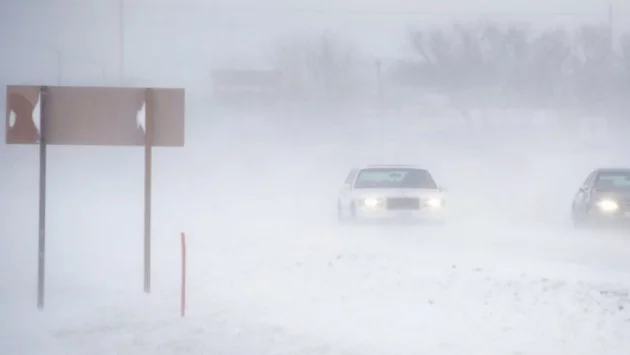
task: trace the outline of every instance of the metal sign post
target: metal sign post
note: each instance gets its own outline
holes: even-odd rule
[[[151,284],[151,205],[152,178],[152,152],[153,130],[153,94],[151,89],[145,90],[145,101],[146,105],[145,118],[145,139],[144,143],[145,159],[144,206],[144,291],[150,294]]]
[[[47,150],[45,134],[46,120],[46,100],[47,92],[45,87],[41,87],[39,91],[39,132],[39,220],[38,260],[37,305],[39,309],[44,309],[45,289],[45,264],[46,242],[46,178],[47,156]]]

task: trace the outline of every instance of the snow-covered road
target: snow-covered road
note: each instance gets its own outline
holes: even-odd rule
[[[338,227],[334,224],[305,227],[306,221],[275,224],[254,220],[247,225],[228,228],[220,239],[189,233],[189,306],[187,318],[178,318],[178,265],[177,238],[155,250],[155,288],[151,296],[114,287],[117,281],[128,281],[123,268],[137,264],[137,258],[120,254],[110,275],[90,280],[81,269],[59,271],[50,283],[49,309],[40,314],[33,310],[33,297],[10,304],[13,321],[4,325],[6,340],[1,342],[0,353],[37,354],[55,349],[60,354],[243,354],[487,354],[626,354],[630,348],[630,239],[615,234],[574,234],[564,230],[523,230],[516,232],[482,225],[435,227]],[[74,289],[55,287],[54,283],[68,285],[74,281]],[[86,255],[76,255],[76,262],[87,262]],[[101,252],[107,254],[107,245],[98,245]]]

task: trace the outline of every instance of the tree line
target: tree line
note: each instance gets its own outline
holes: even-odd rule
[[[387,64],[388,69],[382,73],[382,81],[391,86],[409,88],[434,95],[443,95],[464,106],[544,108],[577,108],[594,111],[628,109],[630,94],[630,33],[613,36],[608,25],[585,25],[574,30],[555,28],[537,31],[527,26],[490,23],[486,22],[410,31],[408,35],[408,43],[414,55]],[[291,93],[296,100],[323,100],[352,101],[374,95],[372,88],[377,79],[374,70],[375,60],[362,55],[357,47],[330,34],[312,37],[292,38],[275,47],[272,56],[274,67],[283,73]]]

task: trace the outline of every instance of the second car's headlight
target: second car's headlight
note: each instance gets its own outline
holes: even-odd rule
[[[427,200],[426,201],[426,205],[432,208],[439,208],[443,207],[444,203],[444,201],[440,198],[431,198]]]
[[[382,205],[383,205],[384,202],[383,199],[379,198],[367,198],[363,200],[363,205],[367,207],[378,207]]]
[[[597,207],[598,205],[599,209],[605,212],[613,212],[618,210],[619,206],[617,202],[611,199],[604,199],[597,202]]]

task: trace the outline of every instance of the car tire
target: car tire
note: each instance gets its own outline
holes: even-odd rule
[[[337,219],[338,223],[345,223],[346,219],[345,214],[344,216],[343,210],[341,206],[340,202],[338,202],[337,207]]]
[[[349,222],[349,218],[348,217],[345,213],[340,201],[338,201],[337,208],[337,217],[338,223],[342,224],[346,224]]]
[[[338,222],[341,224],[349,224],[355,222],[356,218],[356,211],[354,203],[350,205],[349,214],[347,215],[345,214],[340,202],[338,202],[337,210],[337,214]]]
[[[350,207],[350,217],[349,217],[351,222],[353,222],[353,223],[357,221],[356,210],[356,206],[354,202],[353,202]]]
[[[572,218],[572,224],[574,228],[579,229],[583,229],[588,226],[587,220],[586,219],[584,215],[576,211],[573,211],[571,218]]]

